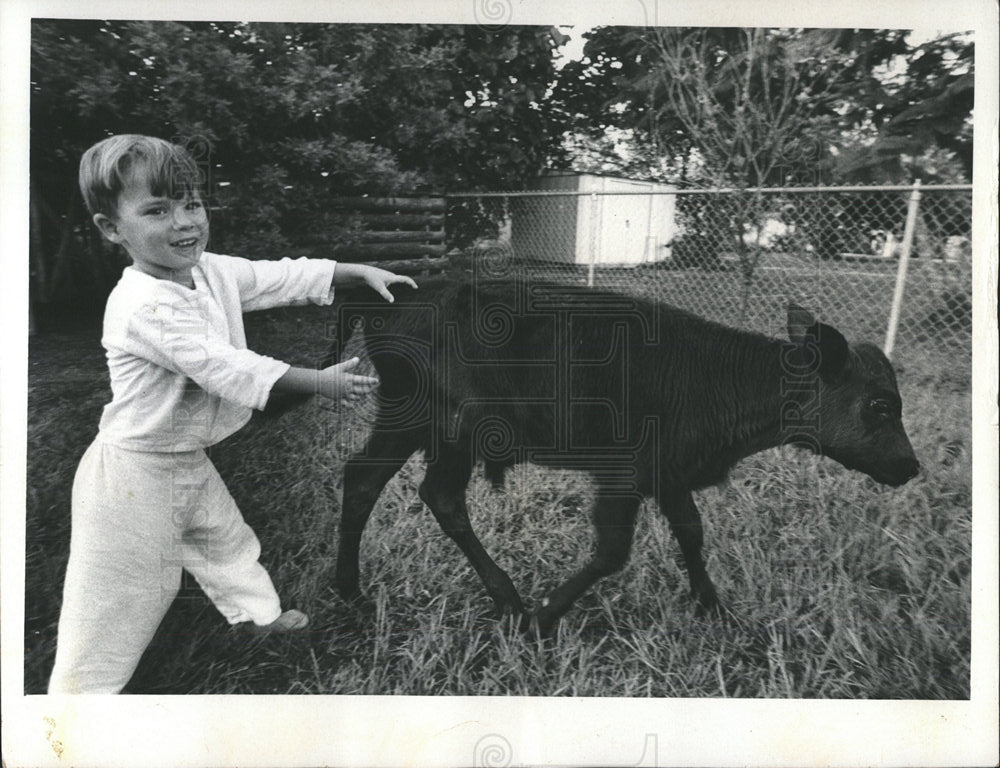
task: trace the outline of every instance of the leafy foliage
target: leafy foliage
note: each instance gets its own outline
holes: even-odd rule
[[[971,181],[973,156],[971,119],[974,97],[974,42],[968,34],[953,34],[912,46],[898,40],[896,48],[900,70],[896,76],[878,78],[870,72],[854,104],[854,109],[846,115],[855,131],[847,136],[862,139],[857,146],[845,146],[836,170],[838,178],[864,182],[907,181],[918,177],[928,183],[958,183]],[[876,31],[867,31],[867,47],[878,49],[879,43]]]

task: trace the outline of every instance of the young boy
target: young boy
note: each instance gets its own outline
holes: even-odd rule
[[[389,285],[414,281],[377,268],[318,259],[252,261],[204,252],[210,228],[199,191],[199,168],[184,148],[153,137],[119,134],[90,147],[81,160],[79,181],[86,204],[104,238],[125,248],[132,262],[110,295],[105,312],[102,343],[107,352],[113,398],[103,411],[98,435],[81,460],[73,485],[71,545],[59,625],[56,659],[48,690],[52,693],[117,693],[125,686],[179,588],[182,568],[189,571],[230,624],[249,622],[261,632],[302,629],[309,619],[297,610],[283,611],[269,576],[258,561],[260,545],[203,450],[244,426],[254,408],[263,409],[271,392],[316,393],[328,398],[353,400],[376,387],[377,379],[353,374],[357,358],[322,370],[299,369],[247,350],[241,312],[279,306],[333,302],[333,285],[364,282],[390,302]]]

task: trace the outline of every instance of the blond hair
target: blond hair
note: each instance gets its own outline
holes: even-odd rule
[[[136,178],[146,181],[152,193],[157,196],[179,197],[201,188],[201,174],[195,160],[185,148],[159,138],[134,134],[122,134],[109,137],[90,147],[81,158],[79,173],[79,184],[86,207],[91,214],[115,215],[119,196],[127,185]]]

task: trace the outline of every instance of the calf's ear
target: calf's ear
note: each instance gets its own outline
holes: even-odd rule
[[[809,329],[816,325],[816,321],[812,314],[807,310],[793,303],[789,303],[788,308],[787,323],[789,339],[795,343],[800,344],[805,342],[805,336]]]
[[[787,320],[789,339],[811,354],[805,354],[805,358],[814,362],[821,377],[825,380],[834,380],[846,372],[849,365],[849,346],[843,335],[833,326],[817,322],[811,313],[798,305],[790,303],[788,307],[788,316]]]

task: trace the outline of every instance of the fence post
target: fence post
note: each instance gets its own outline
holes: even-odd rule
[[[902,301],[909,261],[911,253],[920,199],[920,179],[914,182],[910,196],[903,240],[901,248],[893,298],[884,346],[884,354],[891,359],[898,327]]]

